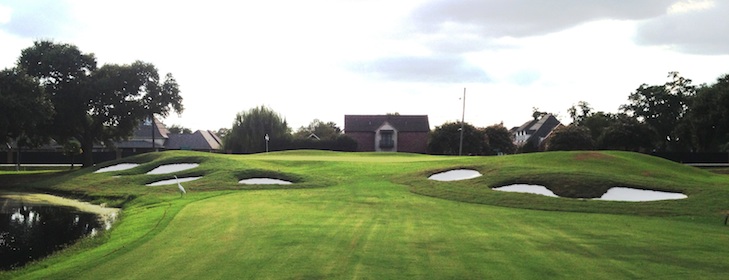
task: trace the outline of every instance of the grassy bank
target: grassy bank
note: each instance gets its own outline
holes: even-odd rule
[[[113,230],[19,271],[0,274],[3,278],[63,278],[86,279],[111,278],[147,279],[170,278],[369,278],[373,279],[412,278],[442,279],[467,278],[722,278],[729,268],[727,241],[729,237],[722,215],[729,207],[728,177],[638,154],[615,152],[544,153],[498,157],[443,157],[403,154],[343,153],[296,151],[253,155],[221,155],[186,152],[158,153],[122,160],[142,164],[126,171],[98,173],[88,169],[64,174],[18,187],[82,196],[124,208],[122,217]],[[647,202],[614,202],[497,192],[489,188],[511,183],[539,183],[564,196],[589,197],[613,185],[683,192],[690,197],[683,200]],[[175,174],[179,176],[204,176],[198,180],[184,183],[189,193],[181,199],[174,186],[146,187],[146,183],[171,178],[173,174],[147,175],[143,174],[163,163],[200,163],[200,167]],[[476,169],[485,176],[466,181],[438,182],[426,179],[429,174],[456,168]],[[236,183],[241,179],[264,176],[295,181],[291,186],[247,186]]]

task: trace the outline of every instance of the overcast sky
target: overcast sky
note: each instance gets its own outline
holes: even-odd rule
[[[582,100],[603,111],[614,112],[640,84],[664,84],[669,71],[677,71],[697,84],[712,83],[729,69],[729,1],[711,0],[509,0],[366,0],[168,1],[136,0],[114,1],[80,0],[0,0],[0,68],[13,67],[22,50],[41,38],[73,44],[85,52],[95,53],[100,65],[108,63],[129,64],[138,59],[156,65],[162,74],[172,73],[180,85],[186,111],[163,120],[168,125],[176,124],[196,130],[231,127],[236,113],[264,104],[285,117],[294,130],[316,118],[343,126],[344,114],[428,114],[432,127],[461,119],[463,91],[466,87],[465,120],[479,128],[503,122],[506,127],[518,126],[531,118],[532,108],[559,114],[563,122],[570,123],[566,109]]]

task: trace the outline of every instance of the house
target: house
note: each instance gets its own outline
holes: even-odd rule
[[[214,132],[199,130],[191,134],[171,134],[164,124],[155,118],[152,122],[148,120],[140,124],[130,139],[116,143],[117,151],[124,151],[136,153],[152,151],[153,150],[189,150],[211,152],[221,151],[222,141]]]
[[[531,142],[534,148],[538,147],[542,142],[553,130],[562,125],[558,119],[551,114],[544,114],[540,118],[529,121],[517,128],[513,128],[512,131],[514,139],[514,144],[518,147],[524,146]]]
[[[430,127],[427,115],[345,115],[345,121],[344,128],[345,134],[355,140],[358,144],[357,151],[398,152],[426,153]]]
[[[206,131],[198,130],[191,134],[168,134],[168,140],[165,145],[165,149],[172,150],[190,150],[212,152],[220,151],[222,147],[222,141],[214,132],[207,130]]]
[[[133,153],[151,152],[149,151],[164,149],[165,145],[169,138],[169,132],[165,125],[155,117],[152,121],[148,119],[141,123],[135,130],[129,139],[115,143],[115,147],[120,151],[129,151]],[[152,143],[154,139],[154,146]]]

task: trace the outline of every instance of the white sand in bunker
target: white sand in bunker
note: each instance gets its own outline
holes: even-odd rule
[[[266,178],[250,178],[248,179],[244,179],[239,181],[240,184],[256,185],[261,184],[274,184],[283,185],[292,184],[292,182],[287,181],[278,179]]]
[[[118,164],[111,166],[102,168],[94,172],[95,173],[99,173],[116,171],[120,171],[130,169],[139,166],[139,164],[133,163],[120,163],[122,164]]]
[[[175,164],[168,164],[159,166],[156,168],[146,173],[147,174],[165,174],[182,171],[194,168],[199,166],[199,164],[195,163],[179,163]]]
[[[187,177],[175,179],[171,179],[158,181],[151,183],[145,185],[148,186],[152,186],[171,185],[175,184],[178,182],[182,183],[184,182],[188,182],[196,180],[202,178],[201,176],[199,177]]]
[[[431,175],[428,179],[439,181],[454,181],[470,179],[482,176],[478,171],[466,169],[455,169],[457,170],[452,170],[439,173]]]
[[[683,199],[688,197],[681,193],[664,192],[660,191],[638,189],[623,187],[614,187],[611,188],[599,198],[593,198],[597,200],[633,202],[640,202],[665,200]],[[543,186],[538,185],[516,184],[501,187],[493,188],[493,190],[500,191],[525,193],[543,195],[553,197],[559,197],[550,190]]]

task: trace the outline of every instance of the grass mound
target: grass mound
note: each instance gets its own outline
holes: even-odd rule
[[[15,189],[80,194],[113,201],[124,208],[120,222],[109,232],[18,271],[0,273],[0,278],[37,279],[160,278],[348,278],[392,279],[397,278],[458,279],[588,278],[609,279],[638,278],[722,278],[729,269],[729,247],[725,246],[729,233],[723,225],[723,212],[729,209],[729,178],[649,156],[622,152],[555,152],[496,157],[457,157],[404,154],[347,153],[314,151],[294,151],[249,155],[226,155],[177,151],[142,155],[102,165],[107,166],[122,162],[135,162],[141,165],[124,171],[95,174],[92,169],[59,173],[36,180],[18,180]],[[612,184],[640,188],[687,193],[688,199],[636,203],[571,199],[495,191],[490,188],[510,183],[531,183],[545,185],[554,192],[579,197],[590,197]],[[176,162],[195,162],[201,165],[176,176],[205,176],[184,184],[189,193],[180,197],[175,186],[155,188],[143,186],[150,181],[171,176],[143,174],[157,166]],[[445,182],[426,179],[436,172],[461,168],[478,170],[483,176],[469,180]],[[249,177],[271,177],[296,182],[291,185],[272,185],[260,187],[241,186],[237,181]]]
[[[727,206],[718,204],[714,207],[703,205],[695,201],[715,200],[719,197],[729,198],[725,185],[727,178],[698,169],[651,156],[635,153],[610,151],[600,152],[589,152],[557,152],[517,155],[467,161],[472,163],[455,167],[477,170],[485,175],[474,179],[450,182],[438,182],[426,179],[427,175],[445,170],[440,168],[413,174],[406,174],[397,178],[397,182],[407,185],[412,192],[424,195],[458,201],[532,209],[649,215],[675,215],[716,214]],[[680,201],[661,201],[629,204],[612,202],[606,203],[596,201],[588,203],[573,198],[598,198],[609,189],[616,186],[681,193],[685,194],[690,198]],[[531,184],[545,186],[557,195],[566,198],[560,199],[518,193],[506,193],[491,190],[493,188],[512,184]]]

